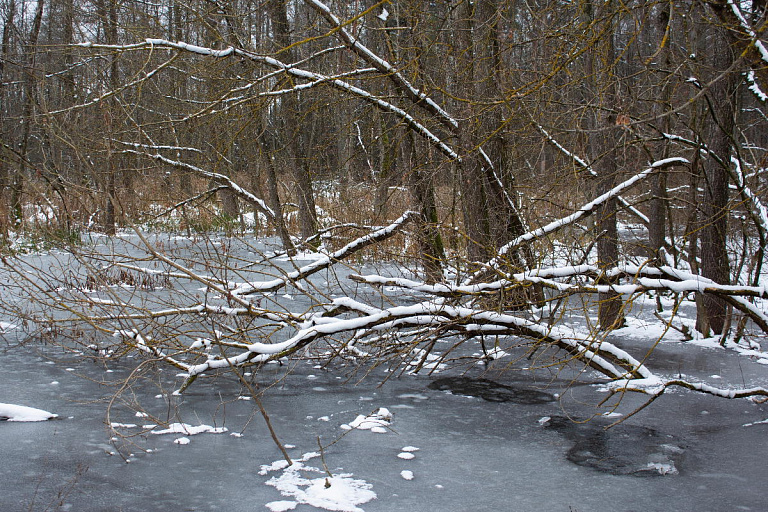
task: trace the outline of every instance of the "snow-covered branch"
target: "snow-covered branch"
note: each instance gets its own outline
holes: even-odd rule
[[[524,244],[555,232],[595,213],[602,204],[624,192],[662,168],[678,165],[687,165],[691,163],[686,159],[681,157],[675,157],[656,161],[646,169],[621,183],[608,192],[585,204],[574,213],[519,236],[506,244],[499,249],[496,257],[486,265],[494,270],[499,265],[506,254]]]
[[[80,45],[91,48],[121,50],[162,47],[190,52],[200,55],[221,58],[236,56],[260,63],[281,71],[291,76],[312,82],[326,83],[335,88],[355,96],[385,111],[396,115],[416,133],[438,149],[442,153],[453,160],[460,160],[459,156],[452,148],[425,126],[404,110],[385,100],[359,87],[353,85],[339,78],[334,78],[318,73],[298,68],[294,65],[285,63],[273,57],[262,55],[239,48],[231,47],[221,50],[198,46],[182,42],[173,42],[161,39],[147,39],[142,43],[127,45],[110,45],[86,43]],[[127,84],[121,91],[132,84]],[[109,92],[110,96],[116,92]],[[98,103],[98,99],[91,103]]]
[[[55,115],[68,112],[79,109],[85,108],[89,106],[95,105],[116,95],[123,91],[146,82],[162,70],[170,65],[177,57],[173,56],[155,68],[132,81],[122,84],[119,88],[112,90],[106,92],[89,101],[69,107],[48,112],[47,115]],[[145,46],[140,44],[133,46],[139,48]],[[109,45],[98,45],[101,47],[106,47]],[[121,49],[128,49],[128,47],[121,47]],[[78,46],[85,46],[83,44]]]
[[[394,235],[407,223],[418,218],[418,212],[408,211],[390,225],[383,227],[369,234],[352,241],[340,249],[294,271],[288,272],[284,276],[268,281],[245,283],[234,289],[231,293],[237,296],[243,296],[259,292],[263,293],[277,290],[293,282],[301,281],[313,274],[320,271],[366,247],[384,240]]]
[[[732,12],[738,21],[741,27],[751,40],[751,42],[757,50],[764,66],[768,63],[768,50],[748,21],[746,19],[740,9],[733,0],[728,0],[727,2]]]
[[[275,218],[275,213],[264,201],[245,189],[241,187],[228,176],[203,169],[194,165],[178,160],[171,159],[164,156],[159,153],[152,154],[133,150],[126,150],[126,152],[145,156],[162,162],[169,165],[191,171],[207,178],[212,179],[227,186],[234,193],[246,201],[252,204],[272,222]]]
[[[756,397],[762,396],[768,398],[768,389],[760,387],[727,389],[715,387],[701,382],[692,382],[680,379],[664,380],[657,377],[637,379],[623,379],[614,381],[608,384],[608,388],[612,393],[627,392],[636,392],[656,396],[663,394],[669,387],[681,387],[689,390],[724,398],[730,399]]]
[[[442,108],[423,92],[414,87],[401,73],[388,62],[372,51],[344,28],[340,20],[325,3],[318,0],[306,0],[304,1],[322,15],[334,29],[335,33],[363,60],[389,78],[399,90],[403,92],[413,103],[424,108],[448,128],[453,131],[458,129],[458,122]]]

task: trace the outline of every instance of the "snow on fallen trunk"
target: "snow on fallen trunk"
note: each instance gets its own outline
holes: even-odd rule
[[[4,403],[0,403],[0,421],[25,422],[34,422],[50,420],[58,417],[58,415],[51,413],[47,411],[30,407]]]

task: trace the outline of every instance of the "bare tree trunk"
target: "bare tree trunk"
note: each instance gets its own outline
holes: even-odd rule
[[[284,135],[288,137],[287,141],[290,154],[289,165],[294,182],[299,209],[299,216],[301,236],[305,241],[317,234],[318,226],[312,181],[307,163],[303,159],[304,151],[299,134],[299,115],[300,103],[294,94],[290,94],[283,97],[280,113]],[[289,48],[291,44],[290,29],[287,12],[287,4],[281,0],[269,0],[267,6],[272,26],[275,45],[284,60],[291,63],[294,59],[294,52]]]
[[[118,162],[113,150],[114,115],[117,110],[117,106],[110,110],[110,104],[105,104],[104,109],[104,115],[107,127],[107,137],[106,144],[107,150],[106,173],[104,180],[105,193],[104,204],[103,228],[106,234],[115,235],[116,225],[117,185]],[[104,20],[103,25],[105,40],[107,44],[118,44],[118,11],[117,0],[99,0],[98,9]],[[110,56],[109,75],[108,80],[110,90],[117,90],[120,81],[119,72],[118,55],[113,52]]]
[[[667,185],[667,169],[660,169],[651,179],[651,192],[649,234],[649,258],[657,258],[660,250],[665,246],[666,237]],[[661,128],[666,133],[671,132],[671,116],[667,115],[671,108],[672,82],[666,78],[660,91],[659,100],[654,109],[657,116],[661,117]],[[656,19],[656,27],[655,34],[657,40],[669,30],[670,5],[662,5]],[[664,47],[661,59],[663,73],[672,68],[670,51],[668,47]],[[660,158],[665,158],[669,157],[669,144],[663,141]]]
[[[21,159],[18,171],[13,176],[11,182],[11,208],[14,225],[19,226],[23,223],[23,205],[24,183],[26,178],[29,147],[29,140],[33,123],[33,119],[37,82],[35,71],[38,40],[42,22],[42,17],[45,1],[39,0],[28,40],[28,55],[26,56],[27,68],[24,80],[24,89],[23,128],[19,151]]]
[[[612,189],[616,182],[618,166],[620,136],[621,130],[616,123],[616,115],[608,112],[615,109],[617,100],[614,65],[615,60],[614,41],[614,27],[610,27],[595,43],[596,47],[587,56],[587,74],[594,98],[596,108],[592,116],[588,118],[593,123],[589,128],[589,152],[598,181],[596,193],[600,195]],[[598,267],[604,271],[616,266],[619,254],[617,220],[617,199],[611,199],[600,206],[597,212],[596,230]],[[621,295],[614,291],[598,293],[598,323],[600,328],[606,330],[623,325],[622,304]],[[601,13],[596,12],[596,6],[589,0],[584,5],[585,21],[591,33],[595,33],[601,28],[596,25]],[[611,284],[616,281],[603,273],[597,280],[598,284]],[[611,9],[610,2],[602,8]],[[609,18],[606,23],[615,23]]]
[[[496,0],[479,0],[473,3],[467,2],[459,15],[458,28],[466,50],[460,51],[457,63],[460,74],[457,78],[462,85],[461,94],[467,101],[459,126],[458,139],[462,157],[460,172],[465,229],[469,238],[468,255],[470,260],[486,261],[495,255],[497,248],[524,232],[524,224],[513,202],[511,189],[505,181],[505,142],[500,133],[500,128],[503,124],[502,113],[499,108],[488,109],[481,106],[482,101],[493,102],[500,97],[500,60],[498,34],[499,7]],[[512,270],[524,265],[524,258],[516,251],[506,255]]]
[[[429,284],[443,281],[442,266],[445,259],[445,253],[443,241],[438,228],[439,220],[436,203],[435,191],[432,176],[421,172],[417,158],[417,142],[413,133],[409,130],[405,140],[404,152],[408,163],[403,171],[408,175],[409,188],[416,201],[420,213],[419,226],[419,235],[420,257],[425,274],[425,281]]]
[[[278,184],[278,180],[273,158],[272,152],[262,138],[261,143],[262,154],[266,169],[268,201],[275,214],[274,222],[275,228],[284,248],[289,255],[296,255],[296,249],[293,243],[286,227],[282,211],[282,204],[279,195]]]
[[[708,93],[711,118],[708,145],[711,156],[704,161],[703,227],[701,233],[701,274],[720,284],[730,284],[730,275],[727,249],[728,211],[728,193],[729,175],[727,167],[730,163],[731,148],[734,140],[734,125],[736,109],[736,89],[740,80],[736,73],[729,72],[711,86]],[[705,294],[702,298],[697,320],[697,330],[708,335],[710,330],[716,334],[722,334],[726,325],[727,313],[727,303],[719,297]],[[713,42],[720,50],[713,53],[713,66],[715,71],[725,73],[734,61],[728,42],[728,36],[720,29],[713,34]]]

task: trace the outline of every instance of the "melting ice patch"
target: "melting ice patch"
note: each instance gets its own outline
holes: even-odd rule
[[[30,407],[4,403],[0,403],[0,421],[23,422],[33,422],[44,421],[58,417],[57,415],[43,410]]]
[[[282,460],[262,467],[259,474],[266,474],[273,471],[280,471],[280,474],[269,479],[265,484],[276,488],[285,497],[292,497],[294,501],[281,500],[268,503],[264,506],[273,512],[293,510],[298,504],[304,504],[325,510],[345,512],[363,512],[358,506],[368,502],[378,497],[370,484],[360,479],[355,479],[352,474],[340,474],[329,476],[322,469],[304,464],[308,460],[320,455],[314,452],[310,452],[289,466],[287,462]]]

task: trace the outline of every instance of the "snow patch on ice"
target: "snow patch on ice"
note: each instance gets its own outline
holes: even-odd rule
[[[350,430],[354,429],[363,430],[370,430],[375,433],[386,433],[386,427],[391,424],[392,418],[392,414],[387,408],[381,407],[371,414],[367,416],[359,415],[351,423],[341,425],[342,430]]]
[[[412,471],[408,470],[404,470],[400,472],[401,477],[406,480],[411,481],[409,480],[413,480],[414,476]]]
[[[114,429],[117,428],[135,428],[139,425],[133,423],[129,423],[111,422],[110,427]]]
[[[419,401],[426,400],[430,399],[427,395],[416,393],[404,393],[406,394],[401,394],[397,396],[397,398],[406,399],[411,399]]]
[[[268,503],[265,506],[272,512],[286,512],[295,509],[299,502],[293,501],[287,501],[283,500],[281,501],[276,501]]]
[[[168,425],[168,428],[161,430],[152,430],[151,433],[159,435],[164,434],[175,434],[196,435],[202,433],[212,433],[217,434],[224,433],[229,430],[225,427],[214,427],[207,425],[201,425],[195,426],[184,423],[173,423]]]
[[[340,474],[332,476],[321,476],[317,478],[308,478],[304,473],[325,474],[323,470],[315,467],[309,466],[298,460],[289,466],[285,460],[278,460],[269,465],[263,466],[259,474],[265,474],[271,471],[282,471],[279,475],[269,479],[265,484],[276,488],[283,496],[292,498],[296,501],[279,501],[271,502],[266,505],[271,511],[292,510],[300,503],[327,510],[345,512],[363,512],[358,506],[368,502],[378,497],[370,484],[363,480],[353,478],[353,474]],[[313,458],[316,454],[311,452],[301,458]]]
[[[4,420],[14,422],[33,422],[44,421],[58,417],[58,415],[39,409],[30,407],[4,403],[0,403],[0,420]]]
[[[674,465],[670,463],[649,462],[647,466],[648,468],[657,470],[661,475],[673,475],[678,473],[678,471]]]
[[[439,371],[445,369],[446,365],[440,362],[443,356],[430,353],[422,349],[416,348],[411,351],[411,353],[415,358],[407,363],[407,366],[414,368],[418,369],[421,364],[421,368],[431,370],[435,373],[439,373]]]

